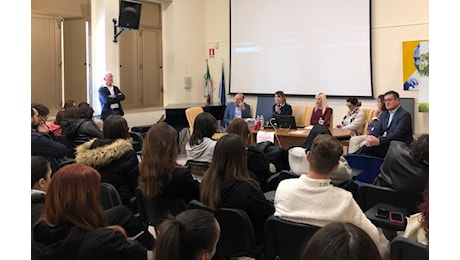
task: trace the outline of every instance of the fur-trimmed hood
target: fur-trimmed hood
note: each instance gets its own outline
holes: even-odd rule
[[[118,139],[114,140],[100,139],[94,139],[80,145],[76,149],[76,163],[81,163],[90,166],[94,167],[98,167],[108,165],[114,161],[119,159],[128,152],[134,150],[132,145],[129,139]]]

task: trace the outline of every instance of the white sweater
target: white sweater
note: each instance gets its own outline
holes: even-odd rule
[[[277,188],[274,201],[275,211],[274,215],[286,220],[318,226],[322,227],[332,222],[348,222],[354,224],[364,230],[373,240],[377,246],[380,240],[378,229],[367,218],[355,201],[351,193],[343,189],[335,187],[330,184],[330,179],[315,179],[309,178],[305,173],[298,178],[283,180]]]

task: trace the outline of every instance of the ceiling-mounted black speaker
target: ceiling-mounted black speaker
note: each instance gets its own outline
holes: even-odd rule
[[[125,29],[139,29],[140,20],[141,12],[141,8],[142,4],[138,2],[121,0],[120,4],[119,17],[119,24],[118,26]]]

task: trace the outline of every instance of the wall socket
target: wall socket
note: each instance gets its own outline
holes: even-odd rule
[[[190,89],[192,86],[192,78],[190,76],[186,76],[185,78],[184,76],[184,88],[186,89]]]

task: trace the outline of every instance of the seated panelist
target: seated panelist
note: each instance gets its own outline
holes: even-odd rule
[[[275,117],[279,115],[292,115],[292,109],[291,105],[287,104],[286,101],[286,97],[283,91],[276,91],[274,96],[275,104],[272,105],[272,117]]]
[[[235,96],[235,101],[227,104],[221,124],[222,127],[227,127],[230,123],[230,121],[234,118],[251,118],[252,116],[250,105],[245,103],[244,100],[244,94],[242,93],[237,93]]]

